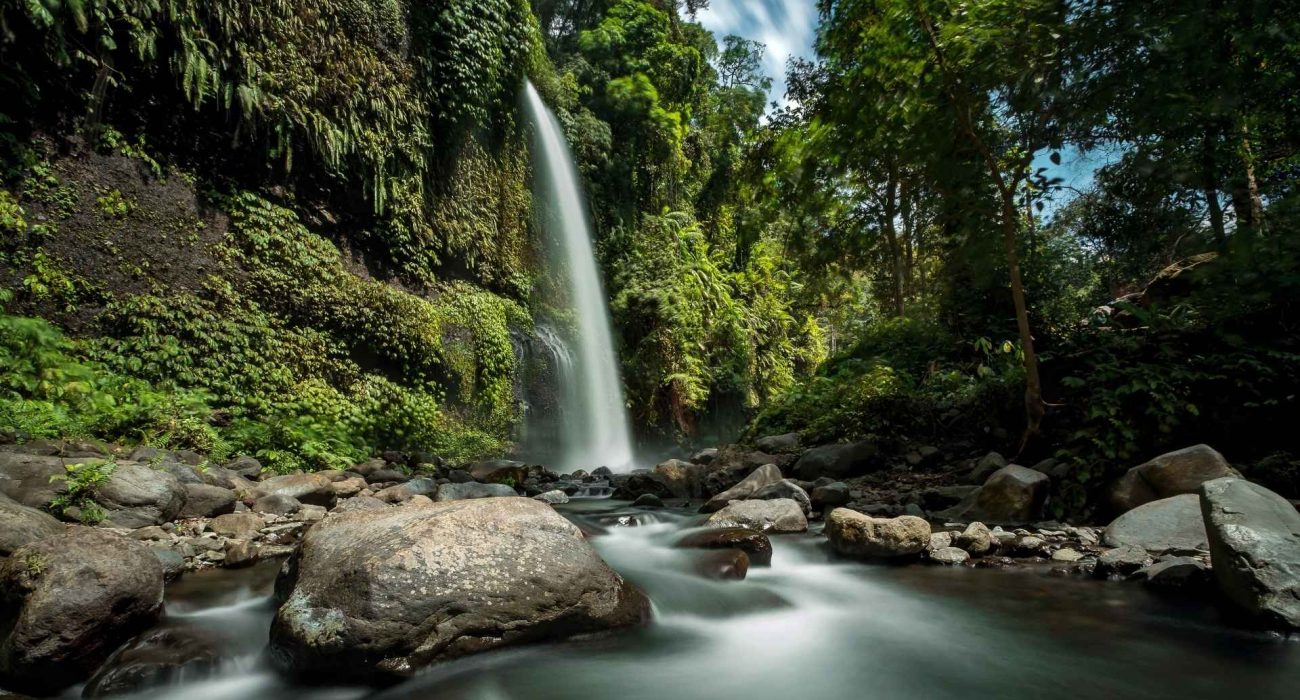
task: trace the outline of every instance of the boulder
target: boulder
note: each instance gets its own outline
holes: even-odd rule
[[[1203,483],[1219,478],[1240,476],[1218,452],[1206,445],[1201,444],[1159,456],[1143,464],[1130,469],[1112,485],[1109,494],[1110,504],[1116,513],[1122,513],[1149,502],[1174,496],[1188,494],[1196,494]]]
[[[374,497],[362,494],[352,498],[341,500],[335,507],[332,512],[340,513],[369,510],[382,510],[390,508],[390,504],[385,503]]]
[[[257,513],[286,516],[296,513],[304,506],[295,498],[285,494],[273,493],[256,498],[252,506],[252,512]]]
[[[568,503],[570,499],[566,493],[560,490],[551,490],[533,497],[534,499],[551,505],[555,505]]]
[[[1103,542],[1110,547],[1133,545],[1152,552],[1208,550],[1208,541],[1199,500],[1196,495],[1182,495],[1150,502],[1128,511],[1111,522],[1103,534]]]
[[[250,540],[256,537],[266,523],[262,516],[254,512],[246,512],[242,513],[232,513],[219,516],[210,521],[207,528],[217,535],[231,539]]]
[[[287,496],[303,503],[330,507],[334,504],[336,496],[332,486],[334,480],[322,473],[294,474],[273,477],[259,483],[254,493],[255,499],[271,495]]]
[[[399,469],[388,467],[373,471],[364,477],[365,481],[370,484],[397,483],[402,483],[408,481],[411,477],[405,472]]]
[[[179,518],[188,518],[211,517],[233,512],[236,499],[235,493],[227,489],[206,484],[184,484],[185,497],[184,504],[178,514]]]
[[[674,497],[672,488],[655,474],[643,471],[620,477],[616,482],[613,498],[625,500],[630,500],[646,494],[651,494],[663,499]]]
[[[1046,474],[1018,465],[1009,465],[995,471],[981,487],[956,506],[939,514],[945,519],[968,520],[975,519],[994,523],[1017,524],[1030,523],[1039,520],[1050,491],[1050,479]]]
[[[781,435],[767,436],[758,439],[755,443],[755,447],[762,452],[775,454],[793,452],[799,448],[800,444],[800,437],[798,433],[789,433]]]
[[[485,483],[506,485],[512,488],[521,484],[528,476],[528,467],[525,463],[511,460],[498,459],[500,460],[489,460],[476,463],[469,468],[469,474],[477,481]]]
[[[185,559],[181,554],[171,549],[164,548],[154,544],[150,549],[153,555],[158,559],[163,571],[164,581],[171,582],[178,578],[184,573],[186,564]]]
[[[657,465],[651,472],[652,477],[665,485],[673,498],[699,498],[706,495],[705,477],[710,470],[697,464],[675,459],[671,459]]]
[[[1105,551],[1098,558],[1097,565],[1095,571],[1097,575],[1104,577],[1111,576],[1124,577],[1132,574],[1151,563],[1151,559],[1146,550],[1134,545],[1125,545]]]
[[[722,580],[742,580],[746,577],[749,566],[749,557],[744,551],[732,549],[701,552],[692,563],[692,567],[698,575],[708,578]]]
[[[22,547],[0,565],[0,628],[5,636],[0,641],[0,685],[33,695],[51,695],[90,676],[117,647],[154,623],[162,611],[164,576],[159,560],[146,545],[98,529],[74,527],[64,533]]]
[[[866,441],[848,444],[825,445],[805,451],[794,465],[793,471],[798,478],[807,481],[813,481],[823,476],[837,479],[869,473],[883,466],[878,448]]]
[[[227,469],[246,479],[252,480],[257,478],[262,472],[263,466],[256,458],[245,456],[241,456],[223,465]]]
[[[935,563],[952,566],[961,565],[970,559],[970,554],[962,549],[954,547],[945,547],[930,552],[929,559]]]
[[[994,473],[1008,465],[1007,461],[1000,453],[990,452],[977,461],[968,474],[966,478],[967,483],[977,485],[984,484]]]
[[[995,541],[991,532],[987,526],[981,522],[976,521],[968,524],[965,529],[954,537],[954,545],[974,555],[983,555],[994,547]]]
[[[240,568],[251,566],[259,560],[259,552],[257,547],[253,542],[246,540],[227,540],[224,550],[225,557],[221,563],[227,568]]]
[[[827,516],[825,532],[833,550],[842,555],[863,559],[911,556],[925,551],[932,533],[929,523],[923,519],[912,516],[901,516],[894,518],[875,518],[844,508],[837,508]]]
[[[366,489],[366,481],[361,477],[351,477],[340,481],[332,482],[331,487],[336,496],[343,498],[351,497],[360,493]]]
[[[719,452],[717,448],[706,448],[693,453],[690,458],[690,461],[698,465],[708,465],[713,463],[716,459]]]
[[[756,492],[768,486],[780,483],[783,479],[780,469],[773,464],[769,464],[760,467],[735,485],[711,498],[700,509],[700,513],[713,513],[725,508],[732,500],[743,500],[753,497]]]
[[[476,499],[518,496],[512,487],[502,484],[488,484],[473,482],[468,483],[452,483],[440,485],[434,497],[434,502],[441,502]]]
[[[778,482],[761,487],[750,496],[750,500],[792,499],[798,503],[805,516],[811,516],[812,512],[811,500],[806,491],[789,479],[784,479]]]
[[[1206,482],[1202,485],[1199,498],[1210,546],[1215,581],[1226,598],[1248,614],[1269,625],[1291,629],[1300,629],[1300,513],[1285,499],[1262,486],[1241,479],[1229,477]]]
[[[707,524],[714,527],[737,527],[753,529],[762,532],[787,533],[805,532],[808,528],[808,522],[799,503],[791,499],[776,499],[774,500],[758,500],[736,501],[709,516]]]
[[[814,487],[810,495],[811,502],[813,509],[822,512],[827,512],[831,509],[845,505],[851,501],[850,489],[847,484],[840,482],[833,482],[828,484]]]
[[[25,506],[32,508],[44,508],[57,496],[67,491],[66,483],[56,478],[66,475],[65,464],[77,464],[81,460],[65,460],[58,457],[25,454],[16,452],[0,451],[0,493]]]
[[[104,511],[106,527],[135,528],[161,524],[172,520],[178,515],[185,503],[186,493],[180,482],[170,473],[136,463],[124,462],[116,465],[106,483],[97,489],[94,499]]]
[[[223,660],[219,640],[197,629],[179,628],[165,628],[148,632],[116,652],[90,680],[85,687],[82,697],[95,698],[134,693],[169,685],[200,680],[212,676],[220,669]]]
[[[727,527],[701,530],[687,534],[677,540],[674,547],[693,549],[732,549],[744,551],[748,556],[750,563],[756,566],[770,566],[772,557],[772,546],[768,537],[758,530],[736,527]]]
[[[435,480],[427,477],[420,477],[384,489],[376,493],[374,497],[383,502],[395,504],[405,502],[418,495],[425,496],[431,496],[437,493],[439,486]]]
[[[14,551],[25,545],[64,533],[64,525],[46,512],[27,507],[0,494],[0,560],[8,556]]]
[[[228,489],[238,494],[250,493],[256,488],[256,484],[238,472],[224,467],[211,466],[199,473],[203,483]]]
[[[939,531],[931,533],[927,547],[928,550],[935,551],[953,546],[953,533],[946,531]]]
[[[633,501],[632,506],[639,508],[661,508],[665,506],[663,500],[653,493],[644,493],[638,497]]]
[[[1148,587],[1159,589],[1183,589],[1200,587],[1209,580],[1209,569],[1200,561],[1191,557],[1180,556],[1164,558],[1154,564],[1138,571],[1137,574]]]
[[[510,645],[636,625],[649,618],[649,600],[602,561],[577,528],[544,503],[518,497],[446,502],[424,508],[355,512],[332,517],[308,530],[298,554],[283,571],[275,588],[283,602],[271,626],[271,655],[281,667],[316,679],[357,680],[410,675],[426,665]]]

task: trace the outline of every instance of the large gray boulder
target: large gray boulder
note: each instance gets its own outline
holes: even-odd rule
[[[956,506],[939,514],[946,519],[973,520],[1004,524],[1018,524],[1034,522],[1041,519],[1046,501],[1050,491],[1050,477],[1041,472],[1018,465],[1009,465],[996,470],[980,488],[972,493]]]
[[[1221,454],[1206,445],[1201,444],[1159,456],[1146,463],[1130,469],[1112,485],[1109,495],[1111,505],[1115,512],[1122,513],[1149,502],[1178,495],[1198,493],[1199,486],[1208,481],[1226,477],[1240,477],[1239,473],[1230,466]]]
[[[183,488],[185,493],[184,505],[177,516],[181,518],[189,518],[212,517],[233,512],[236,500],[236,496],[234,492],[228,489],[203,483],[198,484],[185,484]]]
[[[163,569],[157,557],[143,544],[100,530],[75,526],[64,533],[22,547],[0,565],[0,630],[5,631],[0,643],[0,686],[36,695],[51,695],[90,676],[116,648],[155,622],[162,611]]]
[[[814,481],[822,477],[837,479],[869,473],[883,465],[879,457],[879,449],[865,440],[857,443],[828,445],[813,448],[803,453],[793,467],[795,475],[802,481]]]
[[[768,486],[780,483],[783,479],[780,469],[775,464],[768,464],[760,467],[732,487],[710,498],[700,509],[700,513],[712,513],[720,510],[733,500],[744,500],[750,498],[758,491]]]
[[[901,516],[894,518],[875,518],[844,508],[837,508],[827,515],[825,533],[833,550],[842,555],[859,559],[892,558],[917,555],[926,550],[932,533],[929,523],[921,518],[913,516]]]
[[[709,516],[706,522],[710,527],[731,528],[747,528],[761,532],[782,533],[795,533],[808,531],[808,521],[799,503],[790,498],[770,500],[755,500],[735,501]]]
[[[755,443],[755,447],[762,452],[776,454],[796,451],[799,447],[801,441],[799,433],[789,433],[785,434],[761,437]]]
[[[185,503],[186,492],[181,483],[170,473],[141,464],[129,462],[124,462],[116,465],[106,483],[96,490],[94,499],[104,511],[106,526],[124,528],[139,528],[171,521],[179,514]]]
[[[299,553],[282,574],[276,589],[283,601],[270,632],[273,658],[287,669],[319,679],[360,679],[408,675],[429,664],[510,645],[636,625],[649,617],[646,597],[606,565],[576,527],[545,504],[526,498],[492,498],[440,503],[420,508],[396,508],[334,515],[307,531]]]
[[[1204,550],[1208,549],[1207,535],[1198,496],[1189,494],[1153,501],[1128,511],[1111,522],[1103,533],[1103,540],[1107,546],[1118,547],[1126,545],[1136,546],[1151,552]]]
[[[812,516],[812,504],[811,499],[807,492],[794,482],[788,479],[784,479],[776,483],[767,485],[757,490],[750,496],[750,500],[761,500],[790,499],[799,504],[805,516]]]
[[[54,478],[63,476],[67,473],[64,465],[77,463],[84,460],[67,460],[53,456],[36,455],[10,451],[0,451],[0,493],[25,506],[32,508],[44,508],[57,496],[67,491],[65,482]]]
[[[676,459],[669,459],[657,465],[651,472],[651,477],[663,484],[674,498],[699,498],[706,495],[706,477],[713,470],[703,465]]]
[[[518,495],[512,487],[502,484],[486,484],[474,482],[466,483],[452,483],[440,485],[433,500],[439,502],[505,497],[513,497]]]
[[[27,544],[60,534],[64,531],[64,525],[47,513],[23,505],[0,493],[0,560],[8,556],[17,549]]]
[[[324,473],[313,473],[311,474],[295,474],[278,476],[267,479],[258,484],[252,495],[255,500],[268,495],[275,495],[291,497],[302,503],[330,507],[335,503],[336,496],[332,487],[333,479]]]
[[[1207,482],[1201,486],[1200,503],[1209,541],[1214,577],[1225,597],[1246,612],[1268,624],[1284,628],[1300,629],[1300,512],[1281,496],[1259,485],[1241,479],[1228,477]]]

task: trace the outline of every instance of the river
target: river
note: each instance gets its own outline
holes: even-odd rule
[[[861,698],[1224,698],[1294,698],[1300,683],[1300,640],[1235,629],[1220,620],[1212,605],[1151,594],[1139,585],[1054,576],[1046,567],[1005,570],[857,564],[833,559],[819,534],[775,537],[772,567],[752,567],[745,581],[714,581],[691,573],[696,552],[671,548],[683,530],[699,522],[698,515],[670,510],[642,511],[613,500],[586,500],[559,507],[568,518],[609,531],[591,541],[609,563],[645,590],[654,604],[655,622],[643,628],[607,636],[507,650],[441,665],[388,690],[296,686],[273,672],[263,654],[273,610],[269,596],[276,568],[268,563],[248,570],[194,574],[168,588],[166,625],[195,627],[219,636],[228,659],[213,678],[156,689],[135,697],[192,700],[239,698],[421,700],[565,700],[583,698],[631,700]]]

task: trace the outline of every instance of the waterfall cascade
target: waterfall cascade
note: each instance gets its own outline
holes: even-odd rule
[[[633,454],[628,420],[613,343],[607,302],[596,263],[585,202],[571,154],[558,121],[530,82],[526,87],[526,105],[535,127],[536,192],[546,214],[540,217],[550,241],[559,248],[557,257],[567,278],[568,293],[576,316],[577,346],[563,396],[561,428],[562,458],[557,467],[563,470],[607,466],[613,470],[631,469]]]

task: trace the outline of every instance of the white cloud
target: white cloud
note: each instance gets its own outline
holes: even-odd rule
[[[780,104],[785,105],[785,69],[790,57],[812,57],[816,26],[818,17],[815,0],[711,0],[709,8],[699,14],[698,20],[719,39],[730,33],[763,43],[767,48],[764,58],[764,70],[774,81],[771,97]]]

